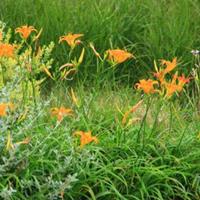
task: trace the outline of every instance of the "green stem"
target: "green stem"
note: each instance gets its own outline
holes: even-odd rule
[[[158,118],[162,105],[162,101],[160,101],[158,107],[156,114],[154,123],[150,134],[149,135],[149,140],[151,138],[152,134],[153,134],[155,129],[156,129],[157,125]]]
[[[23,80],[22,82],[22,86],[21,84],[22,89],[23,101],[23,106],[25,106],[25,85]]]
[[[137,140],[136,140],[138,144],[140,138],[140,134],[143,127],[145,123],[148,112],[150,107],[151,101],[150,102],[150,97],[148,97],[147,107],[145,113],[145,114],[141,123],[141,125],[139,130],[137,134]],[[142,136],[143,138],[143,144],[144,142],[144,132]]]
[[[170,100],[170,116],[169,129],[169,134],[171,134],[172,128],[173,112],[172,109],[172,102]]]
[[[188,127],[188,125],[187,125],[184,130],[181,137],[179,142],[176,148],[177,149],[179,149],[185,135],[186,131]]]
[[[0,66],[2,70],[2,78],[3,84],[5,87],[6,82],[5,77],[5,68],[1,62],[0,65]]]
[[[68,62],[71,62],[71,59],[74,48],[71,48],[69,54],[68,58]]]
[[[33,99],[35,107],[37,106],[36,97],[35,87],[34,83],[34,79],[31,79],[32,90],[33,94]]]

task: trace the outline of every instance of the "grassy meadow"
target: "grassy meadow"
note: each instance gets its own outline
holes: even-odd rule
[[[101,53],[110,48],[121,48],[125,47],[134,53],[137,58],[135,62],[123,67],[123,75],[125,74],[132,80],[129,84],[138,79],[138,76],[145,77],[151,68],[154,59],[179,57],[186,67],[191,69],[191,61],[192,59],[190,51],[194,48],[198,48],[200,41],[199,37],[200,25],[200,2],[197,0],[178,0],[174,1],[168,0],[142,0],[142,4],[140,0],[108,0],[92,0],[76,0],[72,1],[68,0],[15,0],[2,0],[0,3],[0,14],[1,20],[7,23],[9,27],[15,28],[25,24],[33,25],[39,29],[44,28],[41,40],[41,44],[47,44],[53,41],[57,44],[59,36],[69,32],[76,33],[84,33],[84,41],[94,42],[97,49]],[[87,52],[84,68],[80,73],[83,75],[81,80],[91,78],[95,78],[90,76],[91,72],[96,72],[96,65],[93,61],[94,56],[91,52]],[[57,62],[65,64],[67,51],[65,45],[57,45],[53,52]],[[119,70],[118,74],[122,73]],[[127,83],[127,76],[125,80]]]
[[[58,200],[193,200],[200,200],[200,53],[199,49],[200,43],[200,1],[194,0],[76,0],[0,0],[0,199],[11,200],[43,199]]]

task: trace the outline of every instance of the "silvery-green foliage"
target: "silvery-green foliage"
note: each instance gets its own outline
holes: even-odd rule
[[[12,195],[18,191],[15,190],[11,187],[8,186],[4,188],[0,193],[0,197],[4,200],[8,200],[12,199]]]

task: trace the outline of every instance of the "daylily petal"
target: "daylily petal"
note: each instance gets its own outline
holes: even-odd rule
[[[108,56],[108,60],[109,60],[117,64],[119,64],[125,62],[126,60],[134,57],[133,54],[130,53],[124,50],[118,49],[115,49],[111,50],[107,50]]]

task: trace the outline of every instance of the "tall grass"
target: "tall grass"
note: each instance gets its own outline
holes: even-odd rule
[[[131,89],[124,89],[117,92],[105,91],[86,91],[80,87],[76,91],[82,104],[76,112],[76,117],[64,119],[61,124],[55,126],[55,121],[49,118],[49,107],[56,104],[53,102],[57,100],[57,91],[53,91],[50,104],[40,104],[37,112],[33,112],[29,118],[19,126],[12,130],[13,136],[13,142],[18,141],[26,136],[31,136],[31,140],[30,144],[17,147],[9,153],[5,151],[3,141],[0,147],[1,152],[0,165],[1,174],[0,177],[0,198],[5,199],[61,199],[61,193],[64,192],[64,199],[81,199],[105,199],[107,200],[112,199],[127,200],[131,199],[144,200],[148,199],[157,200],[199,200],[200,196],[200,184],[199,180],[200,166],[199,160],[200,150],[200,141],[197,136],[200,130],[197,112],[187,105],[184,109],[177,105],[173,108],[172,112],[168,109],[170,102],[161,101],[159,105],[155,103],[158,99],[152,99],[148,109],[147,116],[144,122],[127,127],[121,126],[121,114],[117,112],[116,105],[124,112],[127,108],[138,100],[137,96],[133,95]],[[93,134],[97,136],[99,140],[99,144],[90,144],[81,149],[79,147],[79,141],[71,134],[76,130],[92,130]],[[141,108],[136,114],[136,116],[144,116],[148,99],[145,99],[145,102]],[[67,93],[62,93],[64,102],[71,102]],[[169,120],[172,113],[173,121]]]
[[[125,46],[134,53],[137,58],[135,61],[123,66],[123,70],[119,70],[118,74],[122,73],[126,74],[134,80],[139,76],[145,76],[152,67],[152,60],[163,58],[170,58],[174,56],[179,56],[185,65],[182,70],[186,71],[190,68],[191,56],[190,51],[194,48],[198,48],[200,42],[199,38],[200,26],[200,4],[198,0],[179,0],[175,1],[163,0],[142,0],[123,0],[118,1],[114,0],[76,0],[72,1],[68,0],[48,0],[44,1],[40,0],[1,0],[0,5],[0,19],[6,22],[10,26],[14,28],[23,24],[35,25],[38,29],[44,27],[42,43],[47,43],[52,40],[58,43],[58,37],[68,32],[85,33],[84,41],[93,41],[98,51],[103,52],[109,48],[123,47]],[[96,64],[92,60],[93,57],[92,52],[87,52],[87,58],[84,67],[84,77],[90,73],[95,73]],[[65,62],[66,49],[64,45],[58,45],[55,51],[56,61],[61,64]]]
[[[94,42],[96,49],[102,54],[109,48],[125,47],[137,57],[115,68],[107,66],[107,61],[100,66],[93,53],[86,48],[85,57],[80,69],[73,80],[64,82],[59,78],[54,82],[55,86],[50,88],[43,85],[44,89],[42,95],[34,99],[28,89],[28,82],[22,93],[28,95],[21,106],[18,90],[15,99],[16,109],[12,111],[8,109],[7,116],[0,117],[0,199],[24,200],[29,199],[103,200],[200,200],[200,124],[199,109],[196,105],[199,101],[199,82],[198,75],[194,76],[197,80],[193,81],[195,88],[192,92],[193,100],[186,90],[177,98],[168,99],[160,97],[156,94],[142,95],[131,89],[127,83],[131,84],[141,78],[146,78],[152,74],[153,60],[162,58],[170,59],[176,55],[179,59],[178,72],[182,71],[189,72],[192,62],[192,56],[190,52],[193,48],[199,48],[200,14],[200,5],[199,0],[70,0],[0,0],[0,19],[7,23],[9,27],[13,28],[26,24],[35,26],[38,30],[43,27],[41,43],[46,44],[53,40],[57,44],[53,56],[55,60],[54,67],[58,67],[67,62],[69,48],[63,44],[58,44],[58,37],[69,32],[84,33],[83,47],[87,45],[90,41]],[[36,81],[40,74],[30,74],[24,66],[12,64],[11,69],[14,78],[4,87],[0,88],[1,97],[0,102],[6,102],[10,99],[10,95],[17,87],[15,80],[20,78],[13,68],[21,67]],[[92,135],[98,137],[98,144],[92,142],[80,149],[80,140],[73,135],[74,131],[92,131]],[[61,122],[52,116],[52,109],[61,105],[74,110],[74,116],[65,116]],[[143,102],[139,108],[127,117],[135,122],[129,125],[122,122],[126,112],[142,98]],[[71,93],[71,82],[75,82],[74,91],[80,105],[75,104]],[[33,69],[38,70],[37,66],[45,63],[42,58],[39,63],[35,64]],[[75,52],[78,56],[82,48],[77,46]],[[18,143],[26,138],[30,138],[29,142]],[[194,60],[199,66],[199,55]],[[115,82],[126,82],[126,87]],[[85,87],[84,82],[89,82],[89,87]],[[111,71],[105,71],[110,67]],[[98,72],[102,68],[103,73]],[[34,84],[31,90],[33,94]]]

